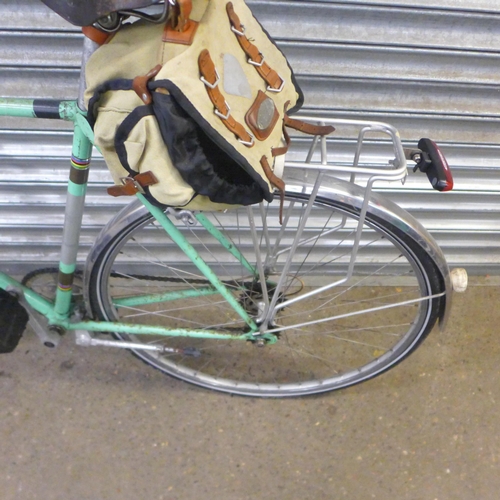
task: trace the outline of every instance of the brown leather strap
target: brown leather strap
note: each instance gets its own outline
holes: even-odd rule
[[[159,182],[155,176],[151,171],[138,174],[133,178],[129,177],[122,179],[123,185],[116,185],[112,186],[107,189],[108,194],[115,197],[124,196],[131,196],[140,193],[144,193],[143,188],[149,186],[153,185]]]
[[[198,27],[199,23],[192,20],[190,16],[192,9],[192,4],[191,0],[177,0],[177,1],[172,9],[172,13],[168,21],[165,26],[162,39],[164,42],[168,42],[187,45],[191,45]]]
[[[260,161],[262,167],[266,176],[271,184],[280,191],[280,200],[279,221],[281,225],[283,222],[283,210],[285,190],[285,184],[283,180],[275,175],[270,166],[266,156],[263,156]]]
[[[215,107],[215,111],[224,124],[230,131],[234,133],[239,140],[248,147],[254,146],[254,138],[247,132],[242,124],[238,122],[231,116],[229,107],[218,86],[219,77],[214,64],[207,49],[204,49],[200,54],[198,59],[199,67],[209,97]]]
[[[283,121],[282,127],[283,131],[283,136],[285,140],[285,146],[278,148],[272,148],[272,153],[273,157],[274,157],[286,154],[288,151],[291,141],[290,135],[288,133],[285,126],[285,122]],[[284,110],[283,112],[285,117],[288,108],[290,104],[290,100],[288,100],[284,105]]]
[[[150,92],[147,86],[148,82],[152,79],[158,74],[162,67],[161,65],[157,65],[145,75],[135,77],[132,83],[133,89],[145,104],[148,105],[152,103],[152,97]]]
[[[305,122],[301,120],[291,118],[285,114],[284,118],[284,122],[285,126],[289,127],[309,135],[321,135],[319,136],[327,135],[336,130],[333,126],[323,126],[315,125]]]
[[[99,45],[105,44],[112,35],[109,33],[104,32],[92,26],[86,26],[82,28],[82,32],[85,36]]]
[[[256,46],[251,43],[244,33],[245,29],[234,10],[233,4],[230,1],[226,6],[227,13],[234,32],[241,47],[248,57],[250,64],[254,65],[257,71],[266,82],[268,85],[270,90],[279,91],[282,89],[284,82],[277,72],[274,70],[265,62],[264,57]]]
[[[332,133],[336,129],[332,126],[319,126],[307,123],[301,120],[290,118],[285,112],[283,124],[283,134],[285,141],[285,146],[278,148],[272,148],[272,153],[273,157],[283,155],[287,153],[291,142],[291,139],[285,127],[289,127],[307,134],[324,136]]]
[[[190,15],[192,10],[192,4],[191,0],[177,0],[175,4],[171,10],[171,14],[169,19],[165,26],[162,39],[164,42],[168,42],[186,45],[191,45],[199,23],[190,19]]]
[[[288,151],[291,141],[291,139],[283,123],[283,134],[285,141],[285,146],[277,148],[272,147],[272,156],[274,157],[286,154]]]

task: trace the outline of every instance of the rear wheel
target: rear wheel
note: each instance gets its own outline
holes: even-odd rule
[[[442,285],[433,263],[423,248],[407,235],[405,228],[369,214],[358,232],[359,211],[339,200],[316,198],[295,252],[292,246],[307,205],[307,196],[290,193],[285,199],[283,227],[278,222],[279,202],[246,208],[204,214],[239,250],[251,266],[261,259],[265,285],[199,224],[190,227],[172,216],[173,221],[247,312],[257,322],[262,319],[267,300],[277,305],[267,331],[278,337],[276,343],[263,345],[237,340],[222,340],[116,334],[118,338],[128,341],[169,346],[185,354],[168,354],[138,350],[134,353],[149,364],[173,376],[204,387],[237,394],[256,396],[293,396],[323,392],[349,386],[374,377],[398,363],[417,347],[434,326],[439,312],[439,298],[427,298],[441,292]],[[210,292],[207,281],[150,215],[139,218],[113,237],[99,255],[89,278],[89,296],[94,315],[101,319],[196,330],[207,330],[242,334],[248,331],[248,326],[220,294]],[[122,298],[143,294],[157,295],[178,291],[176,300],[143,304],[126,305]],[[359,245],[351,272],[346,278],[357,240]],[[252,217],[257,228],[257,246],[250,230]],[[274,291],[283,274],[283,286],[279,292]],[[289,269],[283,272],[289,260]]]

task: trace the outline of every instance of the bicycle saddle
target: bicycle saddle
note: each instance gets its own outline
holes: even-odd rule
[[[138,9],[160,3],[160,0],[87,0],[83,1],[65,0],[40,0],[46,5],[70,23],[79,26],[90,26],[99,19],[112,13],[117,11]]]

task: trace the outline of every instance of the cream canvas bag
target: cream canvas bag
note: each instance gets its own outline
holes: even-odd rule
[[[251,13],[243,0],[185,0],[178,3],[165,26],[148,24],[141,21],[125,26],[92,56],[87,67],[87,96],[89,103],[89,120],[94,128],[96,143],[103,155],[117,184],[110,194],[133,194],[134,189],[144,189],[149,199],[160,205],[206,209],[237,205],[246,205],[272,199],[275,187],[283,192],[284,187],[280,179],[284,155],[288,148],[289,139],[285,125],[315,134],[330,133],[332,128],[311,127],[287,116],[301,106],[303,98],[287,60]]]

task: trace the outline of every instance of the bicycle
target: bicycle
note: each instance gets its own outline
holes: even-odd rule
[[[206,388],[247,396],[299,396],[344,388],[372,378],[397,365],[419,346],[438,321],[444,327],[449,312],[453,282],[442,251],[420,223],[395,204],[372,191],[375,181],[404,181],[408,173],[407,159],[414,160],[440,190],[451,178],[444,159],[435,144],[425,139],[416,149],[404,150],[397,130],[385,123],[309,116],[300,117],[311,122],[355,130],[351,162],[343,155],[335,160],[335,139],[315,136],[308,145],[304,139],[298,139],[304,159],[287,160],[284,173],[286,188],[282,226],[278,216],[280,201],[218,212],[195,212],[171,207],[164,211],[151,204],[141,193],[106,225],[90,250],[81,278],[77,266],[78,245],[93,138],[83,104],[84,76],[77,101],[0,99],[0,115],[16,117],[57,118],[74,122],[74,137],[60,262],[55,288],[32,273],[21,282],[0,271],[0,289],[8,293],[9,308],[18,303],[29,313],[30,324],[45,345],[55,346],[63,332],[74,332],[77,345],[126,348],[150,365],[170,375]],[[87,25],[99,19],[111,3],[98,1],[84,8],[47,0],[43,1],[74,24]],[[386,137],[388,163],[368,164],[361,158],[373,135]],[[113,16],[146,15],[135,10],[159,2],[112,0]],[[20,311],[9,328],[5,320],[0,337],[13,333],[18,341],[27,320]],[[86,38],[81,72],[97,45]],[[158,17],[165,16],[170,0]]]

